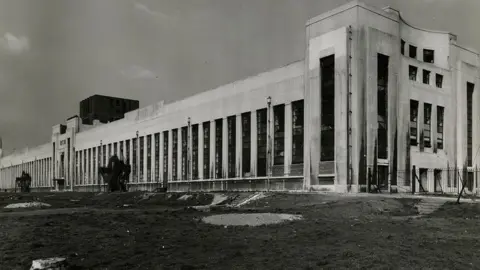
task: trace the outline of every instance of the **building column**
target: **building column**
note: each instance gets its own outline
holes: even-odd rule
[[[292,103],[286,103],[285,106],[285,125],[284,152],[284,159],[285,169],[284,173],[287,177],[290,173],[291,168],[292,152],[292,139],[293,135],[292,108]]]
[[[204,144],[204,137],[203,135],[204,131],[203,127],[203,123],[199,123],[198,126],[198,172],[198,179],[204,179],[203,175],[204,173],[203,165],[204,161],[204,148],[203,150]]]
[[[216,127],[215,120],[212,120],[210,123],[210,179],[215,179],[215,150],[216,146],[215,141],[215,131]]]
[[[257,177],[257,112],[252,110],[251,115],[251,151],[250,156],[251,154],[251,161],[250,159],[251,165],[251,176]]]
[[[152,133],[151,136],[151,147],[150,151],[151,155],[151,167],[150,171],[151,175],[151,182],[155,182],[158,180],[155,178],[156,166],[156,159],[155,152],[156,148],[155,133]]]
[[[228,162],[228,118],[226,117],[222,119],[222,162],[222,178],[228,178],[228,173],[229,169]]]
[[[241,178],[243,169],[242,166],[242,157],[243,153],[242,144],[242,119],[241,114],[237,114],[235,120],[236,118],[235,126],[236,124],[236,132],[235,136],[236,138],[235,144],[236,160],[235,158],[236,173],[235,175],[237,178]]]

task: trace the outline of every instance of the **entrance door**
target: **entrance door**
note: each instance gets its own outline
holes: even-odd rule
[[[379,165],[378,168],[378,184],[380,189],[383,190],[388,190],[388,176],[389,178],[388,171],[388,166],[383,165]]]

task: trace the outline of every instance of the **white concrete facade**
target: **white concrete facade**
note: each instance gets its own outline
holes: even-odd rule
[[[24,170],[33,175],[33,189],[56,189],[53,179],[64,179],[68,190],[99,190],[101,182],[97,172],[114,152],[124,156],[133,167],[130,182],[130,190],[149,190],[164,186],[174,191],[197,190],[327,190],[341,192],[360,192],[368,189],[367,179],[380,179],[384,170],[386,187],[389,191],[410,192],[416,183],[412,177],[413,167],[425,180],[423,187],[429,192],[437,192],[437,182],[441,184],[441,192],[455,193],[459,191],[458,177],[448,169],[472,171],[480,164],[475,155],[480,146],[478,135],[480,129],[479,112],[479,53],[456,44],[456,36],[443,32],[420,29],[405,22],[398,11],[388,8],[382,10],[354,1],[310,20],[306,24],[305,59],[268,72],[216,88],[170,104],[159,103],[125,114],[125,118],[105,125],[81,126],[77,118],[68,119],[66,124],[53,127],[51,143],[0,158],[0,189],[14,189],[14,180]],[[322,77],[328,58],[333,60],[333,87]],[[332,87],[333,108],[322,102],[327,87]],[[467,100],[467,82],[473,85],[470,112]],[[378,104],[380,87],[385,93],[385,110]],[[327,126],[326,111],[333,114],[334,127]],[[411,104],[418,104],[417,117],[411,117]],[[471,127],[467,124],[467,111],[473,116]],[[410,46],[416,46],[416,56],[410,55]],[[433,50],[433,62],[427,58]],[[386,63],[385,67],[378,69],[379,63]],[[443,110],[442,123],[438,116]],[[416,68],[416,76],[410,71]],[[182,136],[182,128],[188,129]],[[174,129],[177,140],[174,145]]]

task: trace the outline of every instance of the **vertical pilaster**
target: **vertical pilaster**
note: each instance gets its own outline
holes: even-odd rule
[[[182,170],[182,160],[183,156],[182,149],[182,139],[183,141],[182,132],[182,127],[181,127],[176,130],[178,130],[177,135],[177,176],[177,180],[184,180],[186,179],[183,179]]]
[[[292,124],[292,103],[286,103],[285,106],[285,125],[284,152],[284,159],[285,169],[284,173],[287,177],[290,173],[292,156],[292,131],[293,133]]]
[[[148,171],[147,167],[148,161],[148,150],[147,145],[148,137],[147,133],[144,137],[143,146],[144,151],[143,152],[143,161],[144,159],[143,168],[143,172],[144,170],[143,177],[143,182],[147,182],[148,180]]]
[[[193,168],[192,163],[193,165],[192,158],[192,144],[193,140],[192,131],[192,125],[190,122],[190,124],[187,128],[187,135],[188,133],[187,139],[188,137],[187,146],[187,162],[188,166],[187,177],[188,180],[192,180],[192,170]]]
[[[129,155],[128,160],[129,158],[129,163],[130,163],[132,167],[133,165],[133,149],[134,145],[133,144],[133,140],[131,139],[129,139]],[[129,177],[129,182],[131,183],[133,179],[133,166],[132,168],[132,172]],[[103,165],[106,166],[106,164]]]
[[[150,144],[151,146],[150,152],[151,162],[150,160],[151,167],[150,171],[151,175],[150,180],[151,178],[151,182],[156,182],[157,180],[156,178],[155,180],[156,164],[156,158],[155,154],[156,144],[155,137],[155,133],[153,133],[152,132],[150,141],[151,140]]]
[[[159,182],[163,183],[164,179],[164,173],[163,175],[164,167],[164,147],[163,149],[164,141],[164,136],[163,132],[160,132],[159,135],[159,179],[157,179]]]

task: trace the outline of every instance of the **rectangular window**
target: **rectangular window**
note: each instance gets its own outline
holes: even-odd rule
[[[199,130],[199,126],[200,125],[196,124],[192,126],[192,179],[196,180],[199,176],[198,175],[198,163],[199,157],[198,152],[199,136],[198,132]]]
[[[120,147],[119,153],[120,157],[124,157],[124,149],[123,142],[120,142],[119,145],[119,149]]]
[[[401,54],[404,55],[405,54],[404,50],[405,52],[405,42],[402,38],[401,43]]]
[[[130,165],[130,140],[126,140],[125,145],[126,149],[125,153],[126,151],[126,156],[125,158],[128,164],[129,163]]]
[[[93,176],[92,183],[95,183],[96,175],[97,175],[95,171],[94,170],[96,162],[96,147],[92,148],[92,172]],[[70,167],[67,164],[67,168]],[[67,173],[68,173],[68,169],[67,169]]]
[[[437,149],[443,149],[443,134],[444,116],[444,107],[440,106],[437,106]]]
[[[178,129],[173,129],[172,132],[172,180],[174,181],[178,180],[177,174],[178,172],[177,168],[178,158]]]
[[[442,88],[443,84],[443,75],[437,74],[436,75],[436,85],[438,88]]]
[[[409,56],[412,58],[416,58],[417,54],[417,47],[413,46],[414,45],[409,45]]]
[[[155,165],[154,163],[155,169],[155,181],[159,181],[160,179],[159,165],[159,161],[160,155],[159,157],[160,151],[160,133],[155,133],[154,137],[155,143],[155,147],[154,151],[155,155]]]
[[[321,139],[321,161],[334,161],[335,139],[335,59],[333,54],[332,56],[325,57],[320,60],[321,70]]]
[[[292,160],[292,164],[303,164],[304,144],[304,100],[299,100],[292,103]]]
[[[134,138],[132,140],[132,145],[133,149],[132,154],[133,154],[132,161],[132,177],[134,182],[136,182],[138,180],[138,176],[137,157],[138,147],[137,140],[138,139]]]
[[[427,70],[423,70],[423,83],[426,84],[430,84],[430,76],[431,72]]]
[[[104,166],[107,166],[107,150],[106,145],[103,145],[102,150],[102,155],[103,157],[102,156]]]
[[[423,128],[424,136],[424,147],[430,148],[431,146],[431,111],[432,105],[428,103],[424,103],[424,130]]]
[[[203,139],[204,137],[203,146],[203,165],[202,163],[203,169],[203,178],[206,179],[210,179],[210,122],[204,122],[203,125]]]
[[[246,173],[250,173],[251,172],[251,168],[250,164],[251,160],[251,114],[252,113],[248,112],[241,115],[242,119],[242,174],[244,177]]]
[[[227,118],[228,129],[227,127],[227,131],[228,135],[227,138],[228,140],[227,145],[228,145],[227,149],[228,155],[228,178],[235,178],[236,176],[236,116],[231,116]]]
[[[222,154],[222,147],[223,139],[222,141],[223,129],[223,119],[217,119],[215,122],[215,178],[218,178],[216,179],[222,178],[222,162],[223,158]]]
[[[414,100],[410,100],[410,145],[416,146],[417,145],[418,131],[418,101]]]
[[[424,62],[429,63],[434,63],[434,52],[433,50],[425,49],[423,51],[423,58]]]
[[[257,176],[262,177],[267,176],[267,108],[263,109],[257,110]]]
[[[110,144],[112,143],[108,144],[108,150],[107,159],[109,159],[111,157],[112,153],[112,144]]]
[[[182,127],[181,130],[181,139],[182,143],[181,148],[182,153],[181,164],[182,179],[184,180],[188,180],[188,127]]]
[[[152,157],[151,153],[152,141],[152,135],[147,135],[147,177],[146,177],[148,182],[151,182],[152,173]]]
[[[114,143],[114,147],[113,154],[117,154],[117,143]]]
[[[273,106],[274,118],[274,165],[284,165],[284,156],[285,134],[285,105],[283,104]]]
[[[144,140],[145,140],[143,136],[139,139],[140,144],[139,147],[139,174],[140,174],[139,178],[139,182],[144,181],[144,152],[145,154]]]
[[[417,67],[413,66],[410,65],[409,68],[409,79],[413,81],[416,81],[417,79]]]
[[[473,128],[472,130],[473,124],[473,112],[472,108],[474,85],[473,83],[467,82],[467,163],[469,167],[473,165],[472,144],[473,144],[472,136]]]
[[[163,134],[163,139],[164,137],[163,144],[163,178],[164,182],[168,180],[168,169],[169,151],[168,147],[169,143],[169,131],[164,131]]]
[[[389,57],[382,54],[377,54],[377,103],[378,125],[377,135],[378,139],[378,158],[383,159],[388,159],[388,87]]]

